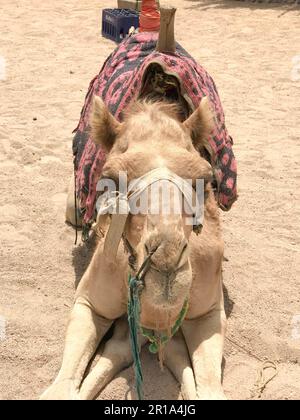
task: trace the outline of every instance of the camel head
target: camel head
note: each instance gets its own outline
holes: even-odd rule
[[[137,102],[131,106],[121,123],[116,120],[99,97],[95,97],[91,121],[92,135],[95,143],[100,145],[107,151],[107,159],[102,172],[102,178],[111,179],[118,185],[120,172],[127,174],[128,183],[145,175],[158,168],[165,168],[177,176],[186,180],[192,180],[192,185],[196,186],[196,180],[203,179],[205,185],[209,185],[212,175],[211,165],[200,155],[206,145],[206,140],[213,127],[213,119],[206,97],[202,100],[199,106],[186,121],[180,121],[180,114],[175,106],[162,102]],[[147,210],[154,207],[157,211],[144,211],[129,214],[124,231],[127,245],[137,258],[137,268],[139,268],[145,259],[151,254],[151,258],[144,280],[145,286],[141,294],[141,304],[143,308],[177,314],[188,296],[192,280],[192,274],[189,259],[189,240],[194,228],[190,223],[191,217],[186,210],[186,206],[182,205],[179,210],[175,205],[182,196],[182,191],[173,183],[165,181],[165,185],[170,186],[169,190],[168,212],[164,210],[163,188],[161,186],[146,196]],[[149,192],[150,187],[143,192]]]

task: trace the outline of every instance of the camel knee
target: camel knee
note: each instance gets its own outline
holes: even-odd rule
[[[131,364],[133,359],[131,349],[129,335],[129,329],[127,321],[125,318],[121,318],[116,322],[113,337],[106,343],[105,348],[103,355],[109,355],[112,360],[116,361],[120,364],[127,366]]]

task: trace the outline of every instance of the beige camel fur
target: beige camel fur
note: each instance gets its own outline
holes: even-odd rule
[[[221,274],[223,247],[218,209],[210,183],[212,173],[210,165],[201,156],[198,151],[212,127],[212,118],[206,98],[201,101],[198,109],[183,123],[179,121],[175,107],[169,104],[145,102],[137,103],[128,111],[123,123],[117,122],[100,98],[95,98],[91,123],[95,142],[102,145],[109,153],[102,175],[115,180],[120,170],[127,172],[129,181],[159,167],[165,167],[185,179],[204,179],[206,183],[206,193],[203,229],[199,236],[194,233],[191,226],[186,226],[186,214],[129,215],[124,234],[136,252],[139,267],[151,250],[158,248],[152,258],[151,266],[145,277],[145,286],[141,294],[141,326],[156,330],[169,330],[174,324],[186,298],[189,302],[189,309],[178,333],[169,342],[164,350],[165,364],[173,373],[181,385],[182,394],[185,399],[225,399],[221,383],[221,366],[226,320],[224,311]],[[121,241],[115,262],[108,261],[103,254],[104,238],[100,239],[89,266],[78,287],[67,331],[62,365],[56,380],[42,395],[41,399],[92,399],[123,369],[132,363],[128,326],[126,318],[127,308],[128,255]],[[114,323],[115,328],[111,339],[106,342],[102,356],[92,371],[85,377],[87,367],[103,337]],[[146,341],[141,338],[141,346]]]
[[[206,97],[186,121],[182,122],[176,106],[160,102],[137,102],[128,111],[123,123],[119,123],[110,113],[100,98],[95,98],[91,121],[93,139],[109,153],[101,176],[117,180],[120,171],[126,171],[129,181],[140,177],[157,168],[166,168],[184,179],[204,179],[206,187],[202,233],[198,237],[187,223],[187,214],[183,211],[166,213],[129,215],[124,228],[124,236],[136,253],[138,268],[151,251],[155,250],[145,277],[145,285],[141,293],[141,326],[157,331],[169,331],[176,321],[186,299],[189,303],[189,309],[178,333],[169,341],[164,350],[165,365],[171,370],[181,385],[182,394],[185,399],[225,399],[221,383],[221,367],[226,320],[223,302],[221,271],[223,254],[223,243],[217,206],[211,186],[212,170],[207,161],[201,157],[201,152],[207,143],[207,138],[213,127],[213,120]],[[41,399],[94,399],[116,374],[133,362],[130,345],[127,319],[128,279],[129,267],[127,254],[121,240],[114,262],[104,254],[105,233],[99,241],[92,259],[78,287],[67,331],[62,365],[56,380],[42,395]],[[174,9],[161,9],[161,26],[158,50],[168,52],[174,49]],[[113,335],[105,344],[103,352],[96,366],[86,375],[87,368],[105,334],[114,323]],[[74,213],[74,183],[72,179],[68,198],[66,216],[70,223],[75,224]],[[150,196],[148,204],[150,208],[152,199],[161,203],[161,192],[155,197]],[[147,341],[141,336],[140,345]],[[181,194],[177,189],[173,194]]]

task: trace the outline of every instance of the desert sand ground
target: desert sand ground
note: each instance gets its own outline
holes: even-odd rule
[[[300,77],[295,56],[300,56],[300,9],[289,5],[221,1],[171,0],[177,8],[176,38],[212,75],[218,87],[226,114],[227,125],[235,141],[234,149],[239,163],[239,199],[230,212],[222,215],[227,259],[224,263],[224,281],[229,322],[225,351],[224,388],[229,399],[257,399],[253,389],[257,375],[265,359],[278,364],[278,375],[266,387],[260,398],[285,399],[300,398],[300,319],[299,263],[300,137]],[[115,7],[116,1],[74,0],[43,2],[37,0],[0,0],[0,55],[6,59],[6,75],[0,83],[0,169],[1,193],[0,216],[0,318],[6,320],[6,338],[2,330],[0,346],[0,399],[35,399],[51,382],[59,369],[67,320],[73,299],[75,282],[82,273],[88,254],[84,246],[74,247],[74,231],[64,224],[64,209],[69,177],[72,171],[71,140],[89,83],[115,45],[100,36],[101,7]],[[161,372],[155,358],[144,348],[143,359],[146,397],[156,399],[181,398],[179,386],[168,371]],[[129,368],[118,376],[102,393],[100,398],[131,398],[133,385],[133,369]]]

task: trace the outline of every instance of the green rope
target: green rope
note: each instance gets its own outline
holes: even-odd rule
[[[173,327],[172,327],[170,335],[162,334],[155,335],[154,331],[144,328],[140,328],[140,294],[143,287],[143,282],[139,277],[139,273],[136,277],[132,277],[129,273],[128,284],[129,288],[128,307],[128,319],[132,352],[133,356],[135,376],[136,388],[139,400],[144,399],[143,388],[143,378],[138,339],[140,330],[144,336],[150,341],[149,351],[152,353],[157,353],[162,346],[166,344],[176,333],[180,327],[186,315],[188,308],[188,299],[185,300],[183,307]]]
[[[183,306],[181,311],[174,325],[171,330],[171,334],[170,335],[164,334],[155,334],[153,330],[150,330],[145,328],[141,328],[142,332],[143,335],[147,338],[148,338],[151,343],[149,347],[149,351],[154,354],[158,353],[160,347],[164,346],[177,332],[181,325],[186,315],[188,308],[188,299],[186,299]]]
[[[136,388],[139,400],[142,400],[144,396],[143,393],[143,377],[140,356],[139,346],[138,339],[140,319],[140,305],[139,296],[141,288],[141,281],[136,278],[129,275],[129,281],[128,279],[129,287],[128,312],[128,319],[131,345],[134,363],[135,376],[136,384]]]

